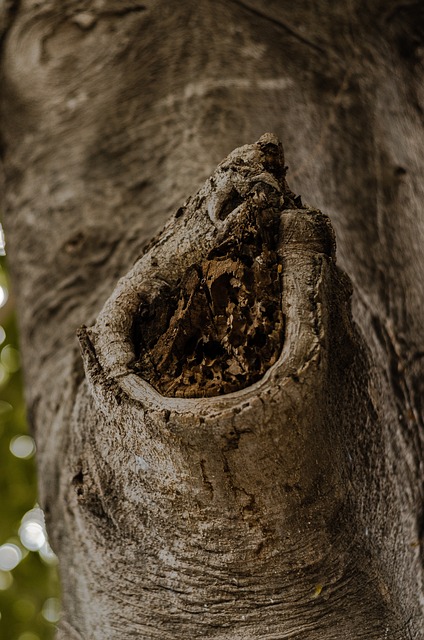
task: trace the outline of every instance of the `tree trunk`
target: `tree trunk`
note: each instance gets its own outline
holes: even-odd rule
[[[259,0],[169,3],[159,0],[23,1],[2,4],[2,161],[5,179],[5,225],[18,306],[29,415],[37,441],[41,505],[45,511],[52,545],[60,559],[64,609],[59,638],[196,638],[421,639],[423,623],[423,327],[424,224],[422,96],[424,13],[420,2],[350,0],[349,4],[263,2]],[[305,205],[287,188],[282,148],[271,131],[283,141],[290,185],[314,206]],[[313,206],[328,214],[337,236],[338,265],[330,221]],[[174,211],[163,232],[146,246]]]

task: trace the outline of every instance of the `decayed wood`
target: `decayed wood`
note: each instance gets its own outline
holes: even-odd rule
[[[0,7],[2,39],[2,160],[6,182],[4,206],[9,255],[17,294],[30,416],[37,440],[41,504],[45,509],[52,543],[60,558],[64,592],[63,637],[222,638],[305,637],[422,640],[423,433],[423,204],[421,4],[354,0],[348,4],[319,2],[278,3],[247,0],[234,2],[94,1],[23,0]],[[208,259],[208,245],[230,217],[213,222],[193,200],[188,234],[168,245],[187,219],[187,212],[169,224],[158,266],[146,261],[161,245],[144,246],[228,152],[271,129],[284,141],[293,189],[330,216],[338,238],[338,261],[354,282],[353,311],[360,338],[347,310],[350,286],[335,265],[326,218],[307,207],[281,213],[278,239],[284,338],[281,355],[259,380],[234,393],[199,398],[162,396],[139,375],[147,370],[141,340],[154,334],[138,321],[148,299],[161,307],[169,281],[189,287],[187,269]],[[79,324],[94,325],[82,338],[87,380],[82,369],[74,335]],[[182,327],[174,315],[164,346],[173,353],[172,330]],[[233,191],[218,190],[229,209],[233,207]],[[133,275],[114,285],[135,264]],[[307,245],[323,227],[323,238]],[[211,222],[211,236],[201,234]]]

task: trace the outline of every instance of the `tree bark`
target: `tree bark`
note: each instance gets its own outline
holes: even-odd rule
[[[346,7],[304,0],[290,4],[255,0],[173,4],[160,1],[95,2],[22,0],[0,8],[2,39],[2,161],[5,179],[5,223],[18,304],[29,413],[37,441],[41,505],[45,510],[52,544],[60,559],[64,610],[60,638],[315,638],[420,639],[423,625],[423,330],[424,233],[423,204],[422,51],[424,16],[420,3],[350,1]],[[148,334],[142,309],[164,307],[188,279],[187,270],[214,258],[217,249],[246,226],[246,211],[260,221],[269,210],[277,227],[266,265],[275,263],[283,330],[282,350],[264,374],[237,390],[201,398],[163,395],[143,378],[135,336]],[[337,239],[339,264],[353,282],[352,315],[350,281],[335,263],[333,232],[325,215],[289,196],[278,141],[264,131],[273,131],[283,140],[291,187],[330,217]],[[174,211],[164,231],[145,247]],[[79,330],[84,369],[74,333]],[[195,197],[186,200],[211,175]]]

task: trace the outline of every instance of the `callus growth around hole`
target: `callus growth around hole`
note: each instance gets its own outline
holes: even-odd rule
[[[171,218],[159,236],[153,240],[129,273],[120,280],[89,333],[96,356],[107,377],[129,388],[147,382],[163,396],[192,398],[228,394],[245,388],[258,381],[281,355],[286,330],[282,303],[288,251],[321,252],[331,234],[322,214],[304,207],[286,185],[283,148],[275,136],[266,133],[257,143],[234,150],[218,167],[197,194],[187,200],[177,217]],[[330,254],[334,246],[330,237]]]

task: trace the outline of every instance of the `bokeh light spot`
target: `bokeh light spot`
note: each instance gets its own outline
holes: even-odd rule
[[[21,542],[25,547],[31,551],[37,551],[41,549],[46,542],[47,536],[45,530],[44,515],[42,511],[38,506],[29,511],[23,516],[21,525],[19,530],[19,534]]]
[[[57,598],[52,597],[46,600],[43,607],[42,612],[43,617],[49,622],[54,623],[58,622],[60,615],[60,604]]]
[[[19,640],[40,640],[39,636],[31,632],[25,632],[19,636],[18,639]]]
[[[0,546],[0,570],[5,571],[9,571],[14,569],[19,563],[22,559],[22,554],[21,550],[16,544],[7,543]]]
[[[0,363],[0,385],[4,385],[9,379],[9,373],[1,362]]]
[[[5,341],[6,337],[6,333],[3,327],[0,324],[0,346]]]
[[[34,617],[36,612],[36,607],[34,603],[30,600],[26,599],[19,599],[13,603],[13,612],[16,618],[22,622],[27,622],[31,621]]]
[[[0,401],[0,416],[4,415],[8,413],[13,410],[13,408],[11,404],[5,401],[1,400]]]
[[[0,359],[2,364],[8,372],[13,373],[19,369],[20,365],[19,353],[17,349],[16,349],[10,345],[7,345],[2,349]]]
[[[1,223],[0,225],[0,256],[4,256],[6,255],[5,244],[5,239],[3,229]]]
[[[30,521],[20,526],[19,533],[21,541],[24,546],[31,551],[37,551],[44,545],[46,540],[44,532],[42,526],[36,522]]]
[[[0,307],[4,306],[6,304],[8,297],[8,292],[5,286],[0,286]]]
[[[52,549],[49,543],[46,541],[44,545],[40,548],[39,552],[40,556],[44,562],[48,565],[52,566],[56,566],[58,563],[58,559],[56,555]]]
[[[19,436],[15,436],[11,441],[9,447],[11,452],[15,457],[23,459],[27,459],[33,456],[35,452],[36,448],[34,440],[31,436],[25,435],[21,435]]]
[[[1,571],[0,569],[0,590],[6,590],[12,585],[13,581],[13,577],[11,573],[7,571]]]

